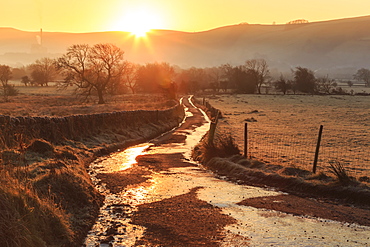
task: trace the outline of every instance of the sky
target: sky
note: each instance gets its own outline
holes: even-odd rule
[[[87,32],[114,31],[134,31],[150,29],[163,29],[193,32],[203,31],[223,26],[242,23],[259,24],[284,24],[295,19],[304,19],[312,22],[370,15],[370,0],[150,0],[25,0],[0,0],[0,27],[10,27],[26,31],[38,31],[41,27],[44,31],[67,32]]]

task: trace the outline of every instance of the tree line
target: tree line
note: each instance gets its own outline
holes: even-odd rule
[[[12,84],[8,83],[11,78],[17,78],[26,86],[47,86],[51,82],[56,82],[61,88],[74,87],[78,95],[86,99],[92,96],[97,96],[99,105],[105,103],[106,94],[139,93],[164,93],[173,99],[177,93],[195,93],[208,90],[215,92],[254,93],[262,94],[262,88],[268,89],[272,88],[285,94],[289,92],[297,93],[298,92],[310,94],[321,94],[344,93],[341,89],[337,87],[336,82],[328,77],[316,78],[312,70],[302,67],[297,67],[292,70],[292,75],[289,80],[282,76],[276,80],[271,79],[267,62],[263,59],[254,59],[246,60],[244,64],[235,66],[228,64],[224,64],[217,67],[205,68],[193,68],[185,69],[165,63],[149,63],[142,65],[132,63],[124,59],[124,50],[112,44],[97,44],[92,46],[84,44],[70,46],[62,56],[56,59],[44,58],[38,60],[26,67],[13,69],[6,65],[0,65],[0,71],[1,93],[6,101],[8,96],[18,93]],[[366,86],[370,86],[370,70],[362,68],[353,76],[355,80],[365,81]]]

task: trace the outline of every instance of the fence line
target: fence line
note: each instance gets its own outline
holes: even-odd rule
[[[257,125],[248,126],[248,157],[268,163],[288,165],[312,171],[318,135],[319,125],[317,129],[297,130],[292,135],[292,130],[286,131],[282,127],[271,128],[270,132],[265,129],[259,129]],[[353,177],[370,176],[370,157],[369,159],[370,146],[369,142],[370,138],[369,133],[356,133],[358,136],[351,136],[357,131],[330,126],[324,126],[318,159],[317,168],[317,172],[327,171],[331,163],[337,161],[341,163]],[[236,141],[240,144],[240,139]]]
[[[248,146],[247,157],[276,165],[290,166],[312,171],[319,129],[320,124],[313,125],[309,125],[303,129],[299,123],[289,123],[290,127],[273,123],[266,125],[260,125],[251,118],[247,119],[253,123],[248,124],[248,133],[244,132],[244,125],[240,124],[239,128],[233,127],[234,123],[229,123],[232,121],[239,121],[235,118],[231,118],[220,124],[229,129],[240,149],[243,150],[245,143],[244,137],[248,135]],[[317,164],[317,173],[323,172],[327,172],[332,162],[340,162],[352,176],[358,178],[365,177],[366,181],[370,182],[370,129],[360,128],[356,129],[355,125],[332,125],[324,123],[324,125]],[[206,106],[211,113],[216,109],[203,98],[203,102],[197,102]]]

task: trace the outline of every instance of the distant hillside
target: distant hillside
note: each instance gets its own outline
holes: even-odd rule
[[[263,58],[267,60],[272,71],[289,72],[291,68],[298,66],[304,66],[316,71],[321,74],[339,77],[350,76],[358,69],[363,67],[370,68],[370,16],[320,22],[283,25],[271,25],[243,24],[223,27],[203,32],[197,32],[193,33],[161,30],[156,30],[149,35],[147,40],[135,40],[129,33],[121,32],[77,33],[60,33],[44,32],[42,36],[42,48],[38,43],[40,34],[36,32],[26,32],[8,28],[0,28],[0,63],[13,64],[27,64],[42,56],[56,57],[65,52],[66,48],[73,44],[85,43],[89,44],[102,43],[113,43],[121,47],[125,51],[127,60],[142,63],[157,61],[164,61],[184,67],[196,66],[200,67],[211,66],[217,66],[224,63],[241,64],[247,59],[256,58]]]

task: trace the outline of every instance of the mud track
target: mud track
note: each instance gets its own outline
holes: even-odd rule
[[[138,205],[138,210],[131,215],[131,222],[136,225],[145,226],[144,236],[136,241],[135,246],[219,246],[225,236],[223,230],[225,226],[237,222],[232,217],[222,214],[221,209],[197,198],[197,192],[201,187],[193,187],[188,193],[154,202]],[[314,200],[292,196],[260,197],[244,200],[239,204],[260,208],[271,209],[296,215],[306,215],[366,225],[370,225],[370,217],[369,210],[356,209],[349,206],[330,204]],[[152,153],[137,157],[138,163],[131,168],[118,172],[97,175],[111,192],[118,192],[128,187],[134,187],[150,182],[151,174],[171,172],[169,168],[184,167],[195,167],[196,165],[187,161],[183,153]],[[154,147],[178,143],[184,143],[186,132],[204,124],[205,120],[201,112],[193,106],[185,99],[184,104],[192,113],[180,127],[154,141]],[[115,231],[113,228],[111,238]]]
[[[217,246],[221,239],[224,237],[222,233],[224,226],[235,223],[234,219],[221,213],[221,209],[214,206],[197,198],[197,190],[200,188],[195,188],[187,193],[157,202],[143,204],[138,206],[138,211],[133,214],[131,218],[132,223],[147,227],[144,236],[134,245],[145,246]],[[131,168],[123,171],[105,174],[99,174],[98,177],[104,183],[111,192],[118,192],[129,186],[133,187],[146,182],[150,177],[150,173],[169,172],[169,168],[182,167],[191,167],[195,164],[187,162],[182,153],[173,153],[169,154],[148,154],[137,157],[137,164]],[[188,107],[192,115],[187,117],[186,121],[177,129],[153,141],[155,147],[172,143],[184,143],[186,132],[204,124],[205,120],[201,112],[195,108],[185,99],[183,103]]]

